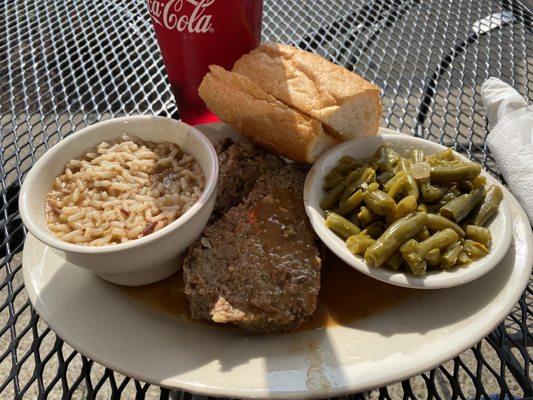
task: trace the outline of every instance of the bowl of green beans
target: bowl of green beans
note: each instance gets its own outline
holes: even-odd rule
[[[512,221],[509,207],[506,203],[507,190],[481,167],[451,149],[430,141],[382,129],[377,136],[357,139],[339,144],[321,156],[309,172],[304,186],[304,204],[311,223],[321,240],[342,260],[363,273],[392,284],[416,288],[442,288],[460,285],[479,278],[495,267],[508,251],[512,237]]]

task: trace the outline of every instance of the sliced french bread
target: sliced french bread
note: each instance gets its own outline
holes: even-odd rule
[[[375,135],[378,131],[382,108],[380,98],[380,88],[356,74],[317,55],[287,45],[269,42],[261,45],[256,49],[240,58],[233,67],[233,71],[249,78],[266,92],[287,105],[318,120],[331,129],[328,133],[340,135],[340,139],[345,140],[363,136]]]
[[[315,119],[304,114],[285,104],[266,92],[247,77],[234,72],[227,71],[220,66],[211,66],[210,71],[204,78],[199,88],[199,94],[210,110],[244,136],[254,141],[275,153],[295,161],[309,163],[313,162],[327,149],[338,141],[326,134],[320,122]]]

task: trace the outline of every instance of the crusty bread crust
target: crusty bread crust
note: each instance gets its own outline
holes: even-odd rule
[[[314,118],[333,129],[345,140],[357,137],[377,134],[382,110],[379,87],[369,82],[360,76],[317,55],[287,45],[275,43],[264,43],[256,49],[240,58],[234,65],[233,71],[248,77],[265,91],[284,103]]]
[[[298,162],[314,162],[321,153],[336,143],[336,140],[326,134],[320,122],[288,106],[267,93],[248,78],[239,74],[227,71],[218,66],[210,66],[210,72],[204,78],[199,88],[199,94],[206,104],[208,108],[241,134],[265,147],[275,153]]]

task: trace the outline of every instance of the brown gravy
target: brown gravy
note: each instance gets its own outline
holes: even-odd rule
[[[317,308],[311,319],[295,331],[319,329],[330,326],[341,325],[378,313],[397,304],[408,297],[414,290],[391,285],[384,283],[360,273],[340,260],[333,254],[328,252],[322,267],[322,281]],[[151,309],[173,317],[186,317],[190,319],[188,299],[185,294],[182,274],[180,273],[164,280],[150,285],[138,287],[121,287],[122,291],[135,301]]]

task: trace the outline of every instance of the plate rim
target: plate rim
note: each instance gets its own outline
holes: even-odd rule
[[[415,367],[404,368],[393,374],[387,374],[387,379],[380,379],[373,377],[362,382],[348,382],[340,386],[320,390],[312,389],[293,391],[278,391],[270,392],[268,387],[254,390],[233,388],[229,389],[218,386],[205,386],[182,381],[179,386],[169,382],[170,378],[153,380],[148,376],[136,373],[119,365],[114,365],[113,361],[100,356],[89,349],[85,349],[83,345],[78,346],[78,341],[65,337],[61,328],[57,329],[45,309],[41,308],[42,303],[38,301],[38,293],[29,274],[31,268],[27,264],[27,247],[31,241],[31,234],[29,234],[30,240],[25,242],[22,254],[22,269],[26,290],[31,303],[45,323],[53,330],[56,335],[81,354],[100,364],[126,376],[166,388],[182,390],[197,394],[241,398],[261,398],[265,399],[280,398],[322,398],[326,396],[337,396],[351,394],[397,382],[428,370],[449,360],[460,354],[491,332],[509,315],[528,283],[532,268],[524,268],[522,272],[520,287],[517,286],[513,296],[508,296],[508,305],[501,310],[496,318],[482,330],[475,334],[470,336],[470,340],[465,340],[459,345],[454,344],[454,350],[440,353],[436,356],[430,356]],[[517,201],[508,190],[504,188],[510,199],[510,207],[516,210],[516,215],[526,226],[530,226],[525,213]],[[527,246],[526,261],[529,265],[533,265],[533,233],[529,230],[525,239]]]

